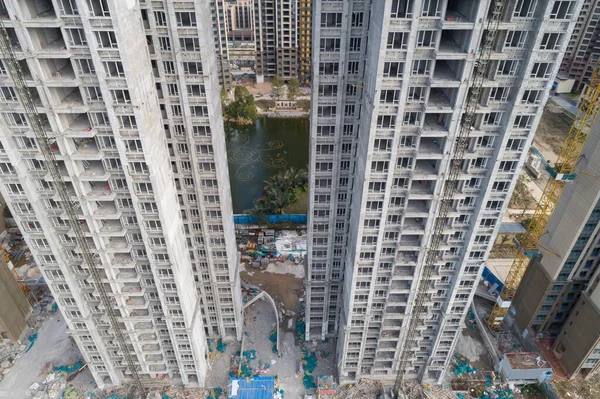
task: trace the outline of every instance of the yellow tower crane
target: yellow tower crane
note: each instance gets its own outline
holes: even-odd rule
[[[540,240],[546,229],[549,220],[567,183],[575,178],[576,172],[576,166],[585,142],[600,112],[600,76],[599,69],[596,69],[582,97],[578,110],[556,163],[552,166],[545,162],[545,166],[550,175],[541,198],[522,238],[519,243],[519,249],[512,264],[504,285],[488,320],[488,325],[492,331],[498,331],[509,308],[512,300],[532,258],[539,256]]]

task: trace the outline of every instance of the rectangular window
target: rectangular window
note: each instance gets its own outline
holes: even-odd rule
[[[197,26],[196,15],[194,12],[175,12],[176,20],[178,28],[179,27],[193,27]]]
[[[412,18],[413,0],[392,0],[391,11],[390,18]]]
[[[400,62],[386,62],[384,63],[383,72],[383,77],[401,78],[403,77],[403,73],[404,63]]]
[[[320,26],[323,27],[341,27],[342,25],[342,13],[327,12],[323,12],[322,14],[321,12],[321,21]]]
[[[408,33],[402,32],[389,32],[388,35],[387,45],[387,49],[402,50],[407,49],[408,41]]]
[[[552,70],[552,63],[545,63],[542,62],[538,63],[534,63],[532,70],[530,74],[530,78],[535,78],[542,79],[549,78],[551,74]]]

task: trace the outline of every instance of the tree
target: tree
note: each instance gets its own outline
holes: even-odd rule
[[[288,100],[295,100],[295,99],[299,92],[300,84],[300,83],[297,78],[293,78],[289,80],[287,87],[287,94]]]
[[[283,79],[279,76],[276,76],[273,83],[273,87],[272,90],[274,94],[278,97],[279,97],[283,96],[284,90],[284,83]]]
[[[235,88],[234,95],[234,101],[233,101],[225,107],[225,113],[226,117],[236,120],[242,120],[244,119],[252,121],[256,120],[258,117],[256,106],[252,95],[244,86],[239,86]]]

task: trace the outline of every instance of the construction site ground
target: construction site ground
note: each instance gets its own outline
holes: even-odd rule
[[[546,106],[543,113],[535,135],[534,144],[546,159],[550,161],[555,162],[567,135],[569,131],[571,123],[573,122],[573,117],[559,106],[550,101]]]
[[[76,391],[78,396],[63,396],[71,398],[85,397],[78,394],[95,391],[96,386],[90,373],[86,368],[71,381],[67,383],[63,375],[52,370],[57,367],[73,365],[82,360],[80,353],[70,336],[66,323],[59,312],[54,312],[41,315],[44,319],[37,333],[37,338],[29,350],[23,353],[21,357],[15,360],[13,365],[0,383],[0,399],[8,399],[41,397],[62,397],[64,391]],[[41,388],[44,380],[49,380],[43,393],[55,394],[58,396],[43,396]],[[35,383],[40,384],[40,389],[29,389]],[[51,373],[55,377],[48,377]],[[56,380],[57,384],[53,384]]]
[[[305,271],[303,262],[297,264],[290,259],[284,262],[274,262],[262,267],[252,267],[243,263],[240,267],[240,275],[245,286],[264,290],[273,298],[277,306],[280,319],[280,332],[279,353],[274,353],[273,331],[275,327],[276,317],[273,307],[267,300],[259,299],[244,309],[244,324],[243,353],[248,355],[243,359],[255,375],[277,376],[279,389],[283,390],[286,398],[302,398],[307,390],[302,380],[306,371],[306,354],[316,357],[316,367],[310,372],[316,381],[317,375],[336,375],[335,362],[335,341],[312,340],[308,342],[303,342],[302,331],[297,331],[297,326],[302,323],[304,294],[303,282]],[[227,343],[227,347],[222,353],[216,352],[212,355],[211,370],[207,378],[207,387],[227,387],[231,371],[236,375],[240,364],[240,353],[241,345],[237,343]]]

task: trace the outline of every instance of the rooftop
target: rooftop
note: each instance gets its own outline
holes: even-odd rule
[[[271,376],[258,376],[250,378],[231,378],[229,385],[229,398],[242,399],[273,399],[274,395],[274,389],[275,379]]]
[[[506,353],[505,355],[510,364],[513,369],[541,369],[543,368],[552,369],[551,365],[544,357],[541,353],[531,352],[522,352],[518,353]]]

